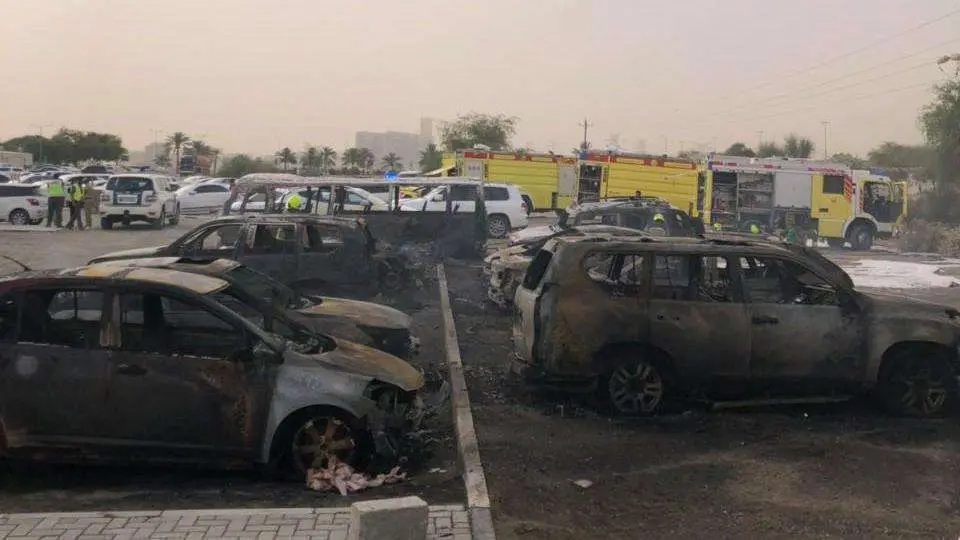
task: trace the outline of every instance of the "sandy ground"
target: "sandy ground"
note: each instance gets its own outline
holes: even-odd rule
[[[193,468],[78,466],[0,462],[0,512],[19,512],[253,507],[296,507],[349,505],[357,500],[417,494],[432,504],[461,503],[465,500],[462,481],[458,474],[451,416],[447,406],[429,426],[439,440],[430,459],[405,483],[377,488],[347,497],[310,491],[300,484],[268,481],[256,471],[230,472]],[[11,256],[34,268],[67,267],[81,265],[94,256],[111,251],[164,244],[200,224],[204,218],[184,218],[179,226],[158,231],[143,227],[110,230],[39,232],[18,232],[0,231],[0,254]],[[420,307],[408,311],[414,319],[414,332],[420,337],[422,352],[414,362],[425,366],[444,363],[438,291],[435,283],[427,283],[412,302],[404,302],[405,309],[412,304]],[[0,274],[18,270],[14,264],[0,260]]]

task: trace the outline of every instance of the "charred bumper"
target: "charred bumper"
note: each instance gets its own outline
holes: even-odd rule
[[[430,431],[425,428],[428,420],[437,414],[439,408],[449,401],[450,392],[449,383],[441,377],[425,373],[426,384],[421,390],[414,392],[402,392],[394,388],[376,393],[376,409],[367,416],[367,424],[373,439],[375,455],[387,463],[404,465],[425,457],[433,441]]]

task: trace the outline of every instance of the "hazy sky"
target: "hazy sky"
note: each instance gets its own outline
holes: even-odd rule
[[[352,144],[355,130],[418,130],[420,116],[448,119],[465,112],[499,112],[521,118],[514,144],[566,152],[580,141],[582,117],[591,119],[590,138],[597,147],[616,134],[623,147],[660,152],[666,143],[670,153],[697,143],[724,147],[738,139],[754,146],[762,129],[766,140],[794,131],[813,138],[822,152],[824,121],[830,121],[828,150],[862,153],[883,140],[920,142],[916,119],[919,107],[930,100],[929,86],[945,76],[934,65],[935,57],[960,51],[960,13],[877,44],[881,40],[960,9],[960,0],[591,0],[352,0],[0,0],[0,140],[44,128],[46,135],[61,126],[118,133],[134,151],[155,139],[152,130],[185,131],[229,152],[270,153],[282,146],[329,145],[339,149]]]

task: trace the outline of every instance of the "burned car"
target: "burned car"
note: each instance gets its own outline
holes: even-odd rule
[[[514,328],[514,371],[533,381],[598,394],[613,412],[624,414],[654,414],[672,397],[691,396],[720,400],[734,400],[759,394],[767,398],[803,399],[813,395],[845,396],[870,390],[891,413],[924,417],[946,414],[957,401],[958,348],[960,344],[960,312],[953,308],[890,295],[856,291],[847,273],[812,249],[788,244],[700,239],[644,238],[634,241],[590,242],[578,237],[549,240],[531,263],[516,296],[517,319]]]
[[[608,225],[585,225],[569,227],[551,226],[551,235],[517,242],[513,245],[499,250],[484,259],[484,273],[489,276],[487,294],[488,300],[505,309],[511,307],[516,290],[534,256],[550,239],[561,237],[580,237],[587,236],[599,239],[607,239],[618,236],[635,237],[648,236],[646,232],[634,229]]]
[[[114,260],[151,257],[227,258],[238,261],[296,289],[322,292],[348,291],[352,294],[395,291],[403,285],[407,267],[398,256],[380,250],[362,219],[307,215],[285,214],[223,217],[204,223],[168,245],[114,252],[91,259],[90,264]]]
[[[0,449],[7,456],[29,456],[68,460],[92,457],[106,460],[189,461],[275,464],[300,474],[333,458],[354,463],[402,451],[407,435],[418,430],[423,418],[423,373],[406,362],[376,349],[274,323],[273,333],[224,305],[230,283],[213,277],[158,268],[95,266],[63,270],[25,272],[0,279]]]
[[[326,333],[379,349],[404,359],[419,351],[419,340],[411,334],[411,319],[409,315],[387,306],[373,303],[334,297],[305,296],[262,273],[233,260],[225,259],[200,259],[169,257],[123,259],[99,264],[112,265],[169,268],[175,270],[213,276],[222,279],[251,296],[250,303],[265,303],[276,309],[284,310],[287,315],[321,333]]]

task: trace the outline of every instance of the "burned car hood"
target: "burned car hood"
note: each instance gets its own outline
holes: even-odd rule
[[[157,246],[133,249],[113,252],[102,255],[91,260],[90,263],[102,262],[110,260],[121,259],[143,258],[157,255],[163,252],[168,246],[166,245],[160,245],[162,246]]]
[[[510,246],[524,245],[543,240],[562,231],[562,230],[557,224],[545,226],[530,227],[511,233],[508,240]]]
[[[328,317],[348,320],[357,325],[369,327],[392,329],[409,329],[411,325],[411,319],[409,315],[390,307],[374,303],[331,297],[322,297],[321,302],[308,308],[297,310],[300,314],[310,317]]]
[[[501,249],[495,256],[488,257],[490,265],[496,262],[498,267],[517,268],[524,268],[529,265],[533,257],[527,254],[528,245],[519,245]]]
[[[899,314],[916,317],[934,318],[944,320],[952,320],[960,322],[960,311],[953,307],[928,301],[918,299],[892,293],[878,292],[866,292],[858,291],[858,294],[870,303],[875,313],[880,317],[895,316]]]
[[[398,387],[405,391],[414,391],[423,387],[424,379],[422,372],[405,361],[381,351],[345,340],[337,339],[335,349],[317,354],[302,354],[290,349],[284,351],[283,356],[285,364],[294,367],[308,368],[318,366],[372,378]]]

